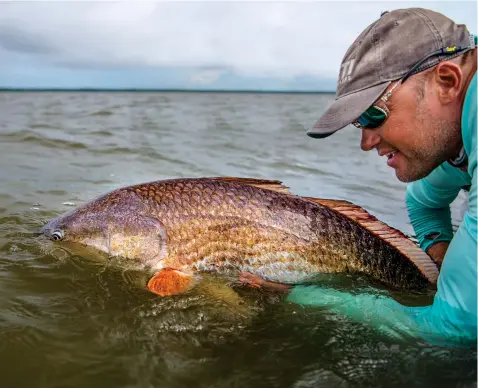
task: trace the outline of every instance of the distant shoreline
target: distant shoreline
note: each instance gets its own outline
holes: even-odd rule
[[[216,90],[212,89],[210,90],[206,89],[202,90],[194,89],[137,89],[133,88],[117,89],[113,89],[103,88],[99,89],[93,88],[76,88],[72,89],[62,88],[4,88],[0,87],[0,92],[132,92],[143,93],[147,92],[154,93],[225,93],[260,94],[335,94],[335,91],[309,91],[265,90],[224,90],[218,89]]]

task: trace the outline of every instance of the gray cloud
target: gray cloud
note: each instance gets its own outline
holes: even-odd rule
[[[18,53],[22,53],[42,55],[58,55],[58,50],[48,42],[42,41],[33,35],[25,31],[12,26],[9,27],[0,25],[0,47],[7,51]]]
[[[336,77],[342,57],[349,45],[364,28],[379,17],[381,11],[410,6],[422,6],[441,11],[459,22],[468,24],[471,31],[476,31],[476,4],[472,2],[407,2],[323,2],[163,2],[159,3],[143,2],[104,3],[88,2],[30,2],[0,3],[0,45],[6,50],[27,53],[45,58],[53,64],[71,68],[172,67],[193,67],[211,69],[198,76],[199,81],[217,76],[217,71],[228,69],[248,76],[259,75],[290,77],[304,75]]]

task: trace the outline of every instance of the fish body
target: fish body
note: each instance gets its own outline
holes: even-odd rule
[[[42,233],[53,239],[77,242],[94,247],[113,256],[122,256],[156,272],[173,269],[176,273],[189,274],[211,271],[233,275],[243,272],[250,272],[271,281],[286,283],[297,283],[320,273],[353,273],[367,275],[392,287],[408,289],[421,289],[436,283],[438,271],[431,259],[404,235],[382,223],[360,208],[345,201],[322,200],[291,195],[279,182],[241,178],[197,178],[164,180],[120,188],[98,198],[52,220],[41,229]]]

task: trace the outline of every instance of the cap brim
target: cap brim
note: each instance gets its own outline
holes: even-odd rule
[[[347,126],[354,121],[381,96],[390,84],[391,80],[387,82],[347,95],[336,100],[332,103],[321,117],[316,123],[311,130],[307,131],[307,135],[314,138],[324,138]]]

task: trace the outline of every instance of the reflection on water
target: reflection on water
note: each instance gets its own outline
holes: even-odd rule
[[[225,287],[231,279],[209,278],[185,295],[161,299],[145,291],[146,273],[110,262],[92,251],[57,247],[34,234],[51,217],[119,186],[166,178],[209,176],[242,176],[282,180],[293,192],[302,195],[350,200],[362,206],[379,218],[409,235],[413,234],[403,202],[405,186],[396,179],[381,157],[358,150],[359,134],[353,127],[322,141],[310,139],[304,133],[325,108],[332,95],[215,94],[211,93],[4,93],[0,95],[0,182],[0,359],[2,367],[2,387],[72,387],[101,386],[130,387],[246,387],[415,387],[438,386],[469,387],[476,379],[476,350],[442,348],[413,340],[397,342],[362,325],[320,309],[308,309],[285,303],[280,296],[237,287]],[[422,299],[398,292],[395,298],[411,304],[421,304]],[[453,224],[459,224],[459,200],[453,207]]]

